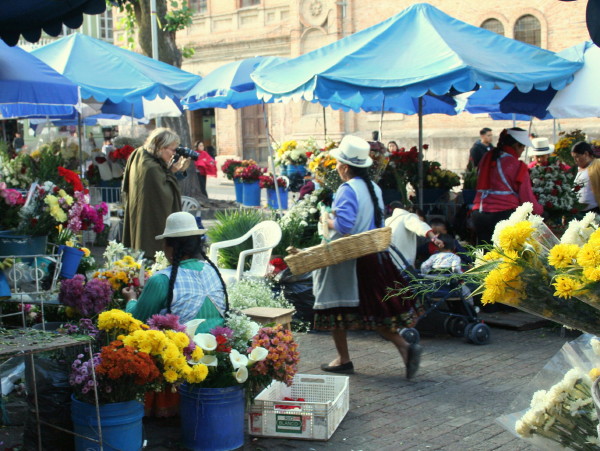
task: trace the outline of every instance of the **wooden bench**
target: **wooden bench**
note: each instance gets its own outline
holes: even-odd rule
[[[286,329],[291,330],[292,315],[295,313],[295,309],[276,308],[264,307],[252,307],[241,311],[253,320],[261,324],[268,324],[273,323],[278,324],[282,324]]]

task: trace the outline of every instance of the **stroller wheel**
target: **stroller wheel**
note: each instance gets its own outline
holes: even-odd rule
[[[471,339],[469,337],[470,333],[472,329],[477,323],[468,323],[465,329],[464,336],[467,342],[472,343]]]
[[[455,316],[451,316],[446,319],[444,323],[444,327],[447,333],[454,337],[465,337],[465,329],[467,325],[467,321],[463,317]]]
[[[410,344],[418,344],[420,341],[420,335],[417,329],[413,328],[404,328],[398,333]]]
[[[474,324],[472,328],[470,328],[468,336],[469,340],[475,344],[482,345],[488,343],[490,339],[491,333],[489,326],[483,323]]]

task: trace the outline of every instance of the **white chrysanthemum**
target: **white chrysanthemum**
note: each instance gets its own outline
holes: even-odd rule
[[[195,335],[193,339],[194,343],[205,351],[213,351],[216,349],[217,345],[216,337],[214,335],[206,333],[200,333]]]
[[[534,408],[539,405],[543,405],[546,403],[546,399],[547,391],[545,390],[537,390],[532,397],[531,404],[530,402],[530,407]]]
[[[596,338],[593,338],[590,342],[590,343],[595,354],[600,356],[600,340]]]
[[[580,226],[585,229],[586,228],[590,227],[595,223],[596,215],[594,212],[588,212],[583,218],[580,222]]]
[[[515,427],[515,430],[519,436],[526,438],[531,438],[533,435],[531,426],[526,422],[521,420],[517,420]]]
[[[585,375],[582,370],[578,368],[572,368],[567,372],[563,378],[562,383],[566,391],[574,387],[577,382]]]
[[[232,363],[234,369],[247,366],[248,364],[248,358],[244,355],[240,354],[237,350],[233,349],[232,349],[229,355],[231,363]]]
[[[528,220],[529,215],[531,215],[533,211],[533,204],[530,202],[525,202],[516,209],[510,216],[509,221],[514,224],[521,221]]]
[[[238,368],[234,374],[236,381],[241,384],[245,382],[248,378],[248,369],[244,366],[242,366]]]
[[[561,243],[566,244],[576,244],[580,246],[586,243],[581,241],[581,237],[580,239],[579,231],[581,227],[580,225],[580,221],[576,219],[572,219],[569,223],[567,228],[563,234],[561,238]]]
[[[255,347],[251,352],[249,356],[249,359],[250,363],[260,362],[261,361],[265,360],[268,355],[268,350],[262,347]]]

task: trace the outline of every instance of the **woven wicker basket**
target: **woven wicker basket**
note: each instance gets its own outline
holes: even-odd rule
[[[328,243],[315,246],[302,250],[298,250],[292,247],[287,249],[289,255],[284,258],[293,275],[301,274],[318,269],[386,250],[389,246],[391,241],[391,227],[385,227],[338,239]]]

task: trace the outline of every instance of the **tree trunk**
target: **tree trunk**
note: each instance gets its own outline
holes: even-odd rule
[[[176,67],[181,68],[182,62],[182,55],[176,44],[176,33],[163,30],[161,25],[166,23],[165,16],[167,12],[167,0],[156,0],[158,27],[157,43],[158,41],[158,54],[159,60]],[[138,28],[138,42],[143,51],[146,56],[152,57],[152,43],[151,20],[150,0],[138,0],[137,2],[133,2],[135,15]],[[161,125],[170,128],[179,135],[182,145],[191,147],[191,134],[186,114],[182,114],[179,118],[161,118]],[[183,194],[194,197],[200,197],[200,192],[199,184],[194,173],[182,183]]]

